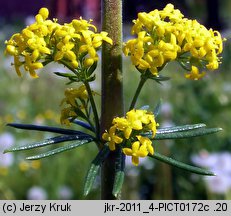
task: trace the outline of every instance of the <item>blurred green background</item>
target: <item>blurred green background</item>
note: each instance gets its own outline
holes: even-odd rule
[[[38,161],[26,161],[24,157],[46,150],[45,148],[41,150],[10,154],[2,154],[3,150],[13,145],[22,145],[41,140],[53,136],[53,134],[13,129],[6,126],[7,122],[15,122],[59,126],[60,102],[63,98],[66,81],[54,75],[53,72],[67,70],[56,64],[49,65],[39,72],[39,79],[33,79],[25,74],[22,78],[18,78],[11,64],[12,59],[4,55],[4,41],[30,23],[32,18],[41,6],[47,6],[53,15],[63,21],[69,20],[75,16],[81,15],[85,18],[94,17],[99,27],[100,14],[99,10],[100,2],[91,0],[85,1],[68,1],[76,6],[75,10],[65,6],[65,1],[44,1],[29,4],[26,0],[20,1],[20,5],[27,5],[26,9],[15,6],[14,1],[8,0],[0,10],[0,48],[1,52],[0,65],[0,183],[0,199],[100,199],[100,179],[97,179],[93,192],[86,198],[82,196],[84,180],[88,168],[97,151],[96,146],[92,143],[74,150],[55,156]],[[223,131],[217,134],[198,138],[173,141],[159,141],[155,143],[155,149],[164,154],[186,163],[207,167],[217,173],[217,177],[204,177],[192,174],[150,159],[143,160],[138,168],[133,166],[128,158],[127,162],[125,182],[122,193],[122,199],[231,199],[231,138],[230,134],[231,126],[231,77],[229,73],[231,69],[230,57],[231,53],[230,32],[231,24],[231,2],[227,0],[219,1],[217,15],[217,28],[227,40],[224,45],[223,63],[217,71],[208,73],[204,79],[199,81],[192,81],[184,79],[184,71],[175,63],[169,64],[161,73],[172,78],[161,85],[149,80],[141,93],[137,107],[149,104],[153,110],[161,97],[162,105],[161,112],[157,119],[161,127],[167,126],[200,123],[204,123],[211,127],[222,127]],[[131,21],[138,10],[149,11],[156,7],[162,8],[164,3],[173,2],[189,17],[196,19],[210,27],[208,2],[213,3],[217,1],[184,0],[182,4],[178,1],[155,1],[155,5],[151,5],[149,0],[138,1],[133,1],[132,6],[130,1],[124,1],[124,39],[128,39],[131,26]],[[125,110],[127,109],[139,80],[139,72],[130,64],[129,59],[124,58],[124,86]],[[100,63],[96,71],[97,79],[91,84],[94,90],[100,92]],[[96,99],[100,105],[100,96],[96,96]]]

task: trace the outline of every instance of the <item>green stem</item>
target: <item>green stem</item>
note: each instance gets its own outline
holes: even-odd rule
[[[78,79],[79,77],[79,73],[78,75],[79,72],[69,65],[66,61],[62,60],[59,61],[59,62],[69,69],[71,71],[77,76]]]
[[[87,102],[87,104],[83,101],[82,100],[82,105],[84,108],[86,114],[86,118],[83,119],[86,120],[89,124],[91,127],[93,132],[94,131],[96,134],[96,129],[94,123],[92,123],[90,116],[90,114],[88,108],[88,103],[90,100]]]
[[[102,0],[102,30],[108,32],[108,36],[112,38],[113,42],[113,46],[107,44],[103,44],[102,55],[102,74],[101,113],[101,133],[110,128],[114,117],[124,115],[123,98],[122,66],[122,0]],[[117,150],[115,151],[111,151],[110,153],[102,165],[101,170],[101,199],[108,200],[112,200],[117,198],[113,194],[113,187],[115,179],[116,173],[116,160],[122,152]]]
[[[134,96],[131,103],[129,110],[132,110],[135,106],[137,100],[142,88],[147,80],[148,78],[144,76],[141,75],[141,78],[139,84],[137,88]]]
[[[96,139],[99,140],[100,140],[100,130],[99,119],[97,110],[96,106],[91,89],[88,80],[87,82],[85,78],[85,81],[83,81],[84,84],[88,93],[89,98],[92,109],[93,115],[94,116],[95,128]],[[61,63],[65,66],[75,74],[78,76],[78,72],[64,61],[62,60],[60,60],[60,64]],[[92,125],[90,120],[89,118],[88,122],[91,126]],[[98,148],[99,146],[97,142]],[[86,74],[85,77],[86,79]]]
[[[99,135],[100,137],[99,128],[100,130],[99,119],[98,114],[95,102],[93,96],[89,83],[86,81],[85,80],[84,84],[88,93],[89,98],[92,109],[93,114],[94,118],[95,126],[95,132],[97,140],[100,140]]]

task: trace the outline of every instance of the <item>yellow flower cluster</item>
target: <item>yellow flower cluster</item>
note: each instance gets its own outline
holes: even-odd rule
[[[65,91],[65,98],[61,101],[61,105],[66,104],[64,105],[68,105],[61,110],[61,115],[60,120],[61,124],[65,124],[69,126],[70,124],[70,119],[72,118],[76,118],[78,115],[78,111],[87,107],[88,94],[85,86],[83,85],[82,85],[78,88],[67,88]]]
[[[39,170],[41,166],[41,162],[40,160],[37,160],[33,161],[30,163],[23,161],[19,163],[19,169],[23,172],[25,172],[31,169],[31,168],[37,170],[38,168]]]
[[[110,150],[113,151],[116,149],[116,144],[121,144],[125,155],[132,156],[132,163],[137,166],[139,163],[139,157],[145,157],[149,154],[154,155],[154,150],[152,145],[152,141],[148,138],[140,135],[145,132],[152,131],[153,139],[156,133],[156,128],[158,125],[155,120],[154,114],[150,113],[146,110],[136,110],[134,109],[126,113],[126,117],[118,117],[114,118],[112,124],[111,128],[102,135],[102,139],[108,142]]]
[[[222,52],[223,46],[223,40],[219,32],[208,29],[196,21],[185,18],[183,14],[171,4],[169,4],[162,10],[155,10],[148,13],[143,12],[138,14],[138,19],[133,21],[132,34],[136,34],[136,38],[127,41],[124,46],[124,54],[131,57],[132,63],[137,67],[140,72],[148,70],[154,75],[157,76],[159,71],[169,62],[175,60],[188,65],[187,70],[192,72],[186,75],[186,78],[197,80],[205,75],[205,73],[200,73],[198,69],[205,69],[214,70],[218,68],[220,61],[220,57],[217,56]]]
[[[24,66],[25,71],[28,71],[32,77],[37,77],[36,70],[41,68],[46,64],[53,61],[67,65],[74,69],[88,68],[96,62],[98,61],[97,51],[101,46],[103,41],[112,44],[112,40],[108,37],[106,32],[95,33],[97,32],[96,27],[91,23],[91,19],[89,22],[81,18],[79,20],[75,19],[68,23],[62,25],[57,23],[57,19],[49,20],[48,19],[49,12],[47,8],[41,8],[35,18],[35,22],[21,31],[21,33],[14,34],[6,43],[6,53],[14,56],[14,63],[15,69],[18,75],[21,76],[20,66]]]

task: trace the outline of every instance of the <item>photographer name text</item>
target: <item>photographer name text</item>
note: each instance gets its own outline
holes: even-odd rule
[[[62,204],[54,202],[50,202],[49,204],[29,204],[25,202],[23,202],[19,204],[17,202],[17,206],[14,202],[10,203],[9,204],[8,202],[3,204],[2,209],[4,213],[9,213],[9,212],[13,213],[20,212],[38,212],[42,213],[51,212],[71,212],[71,204],[70,204],[67,202]]]

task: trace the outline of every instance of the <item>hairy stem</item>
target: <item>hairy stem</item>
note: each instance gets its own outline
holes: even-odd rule
[[[106,44],[103,45],[102,54],[102,94],[101,101],[102,107],[101,114],[102,112],[101,123],[101,133],[110,128],[112,120],[115,116],[123,116],[124,112],[123,102],[122,67],[122,0],[102,0],[102,30],[108,32],[108,36],[112,38],[113,42],[113,46]],[[115,176],[115,169],[116,167],[115,160],[118,154],[122,153],[119,151],[112,151],[109,155],[103,164],[101,170],[101,198],[106,200],[117,199],[112,193]]]

